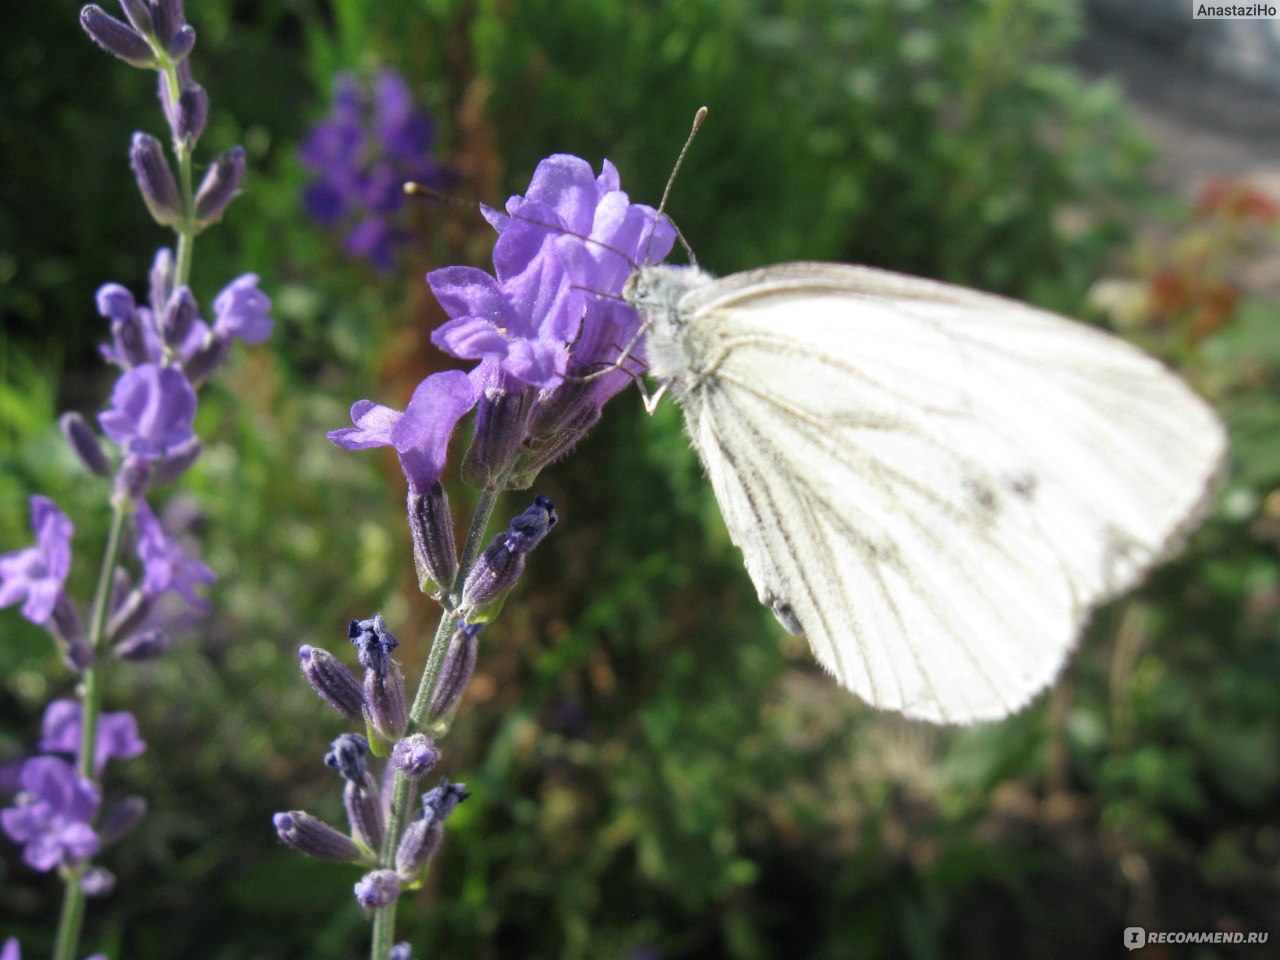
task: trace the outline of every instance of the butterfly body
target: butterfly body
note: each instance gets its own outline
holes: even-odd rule
[[[686,426],[761,600],[790,632],[807,634],[817,659],[845,686],[873,705],[936,722],[963,722],[1001,717],[1022,707],[1056,676],[1094,606],[1134,585],[1150,565],[1172,550],[1199,518],[1226,448],[1222,429],[1211,409],[1161,364],[1115,336],[1025,305],[961,288],[868,268],[792,262],[716,279],[695,268],[654,266],[638,269],[623,292],[647,324],[646,354],[651,374],[668,387],[683,409]]]

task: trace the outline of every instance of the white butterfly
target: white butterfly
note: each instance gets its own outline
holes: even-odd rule
[[[846,687],[874,706],[936,722],[960,723],[1001,717],[1019,709],[1056,677],[1093,607],[1136,584],[1148,567],[1177,547],[1203,514],[1227,442],[1213,410],[1160,363],[1114,336],[1027,305],[961,288],[864,267],[793,262],[715,279],[695,267],[643,266],[632,275],[623,294],[646,321],[648,369],[678,400],[729,529],[761,598],[790,632],[807,634],[816,658]]]

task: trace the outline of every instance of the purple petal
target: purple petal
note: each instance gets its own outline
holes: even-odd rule
[[[238,277],[219,293],[214,302],[215,319],[214,334],[226,338],[237,338],[251,345],[260,344],[269,338],[275,321],[268,315],[272,303],[269,297],[258,288],[259,277],[251,273]]]
[[[362,398],[351,406],[350,415],[355,426],[332,431],[327,434],[328,439],[338,446],[348,450],[363,450],[392,445],[391,436],[394,427],[403,413]]]
[[[524,197],[526,201],[540,202],[556,210],[569,230],[584,234],[590,231],[596,205],[599,201],[600,191],[589,163],[575,156],[559,154],[545,159],[538,164]],[[508,212],[515,212],[509,203]],[[523,210],[522,205],[517,205],[518,209]]]
[[[172,367],[161,367],[155,364],[143,364],[128,371],[118,380],[112,394],[112,408],[99,415],[99,420],[106,434],[128,452],[149,459],[157,459],[190,440],[196,407],[195,392],[181,371]]]
[[[431,375],[418,385],[402,419],[392,431],[392,440],[397,450],[412,493],[423,493],[439,480],[447,459],[448,444],[459,420],[475,406],[479,395],[469,376],[462,371],[450,370]]]
[[[488,320],[470,317],[448,321],[432,332],[432,342],[447,353],[462,359],[479,359],[487,355],[506,356],[509,340]]]

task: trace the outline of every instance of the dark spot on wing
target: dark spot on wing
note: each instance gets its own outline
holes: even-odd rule
[[[1037,478],[1032,474],[1028,473],[1013,477],[1008,480],[1008,487],[1011,492],[1020,499],[1030,503],[1034,498],[1037,491],[1038,483]]]
[[[765,596],[764,601],[769,607],[783,627],[792,635],[803,636],[805,631],[790,603],[770,592]]]

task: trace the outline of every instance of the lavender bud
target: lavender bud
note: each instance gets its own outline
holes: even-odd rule
[[[98,829],[101,842],[105,845],[117,842],[133,830],[145,815],[148,806],[144,797],[137,795],[128,795],[108,808]]]
[[[49,625],[55,635],[65,646],[70,647],[84,639],[84,633],[83,624],[73,600],[63,592],[58,596],[51,613]]]
[[[390,634],[381,614],[376,614],[371,618],[361,621],[352,619],[349,624],[348,639],[358,648],[358,659],[362,666],[379,674],[385,671],[390,655],[399,645],[397,638]]]
[[[151,611],[154,602],[140,589],[131,589],[114,607],[107,629],[107,638],[118,637],[131,632],[138,627]],[[123,575],[123,571],[118,568],[117,572]]]
[[[429,774],[440,758],[440,752],[432,740],[422,733],[415,733],[396,741],[391,754],[391,765],[409,778],[419,779]]]
[[[84,639],[75,639],[66,644],[64,652],[64,664],[70,670],[76,672],[82,672],[95,662],[95,656],[92,648]]]
[[[442,822],[450,816],[459,804],[469,798],[472,794],[466,793],[466,783],[450,783],[446,777],[442,777],[440,783],[425,794],[421,800],[425,819],[429,821]]]
[[[131,453],[124,459],[116,479],[116,488],[117,492],[133,500],[141,499],[149,488],[153,470],[151,462],[145,458]]]
[[[340,832],[321,820],[303,811],[291,811],[274,814],[273,821],[278,835],[283,842],[302,853],[319,859],[342,863],[357,862],[362,859],[362,853],[356,843],[348,836]]]
[[[245,170],[245,155],[242,147],[237,146],[219,155],[205,176],[196,194],[193,206],[198,227],[202,229],[219,220],[228,205],[238,192]]]
[[[408,493],[407,508],[415,562],[420,588],[424,593],[450,589],[457,569],[457,554],[452,521],[446,493],[442,484],[437,480],[425,494]]]
[[[399,667],[394,660],[387,659],[385,671],[381,674],[371,668],[365,672],[364,694],[367,717],[376,732],[386,741],[395,741],[404,734],[408,720],[404,680]]]
[[[199,437],[193,435],[189,440],[181,444],[165,457],[153,462],[152,484],[158,486],[170,483],[178,479],[190,468],[203,452],[203,445]]]
[[[175,62],[184,60],[190,53],[196,43],[196,34],[193,28],[189,25],[184,24],[175,34],[167,46],[167,53],[170,59]]]
[[[127,18],[137,32],[144,37],[154,36],[154,25],[151,15],[150,7],[146,0],[120,0],[120,4]]]
[[[409,882],[416,878],[423,868],[439,849],[443,838],[443,824],[438,821],[420,818],[415,820],[406,827],[396,851],[395,860],[396,872],[402,880]]]
[[[506,595],[518,580],[524,568],[526,555],[539,543],[558,519],[552,501],[547,497],[538,495],[531,506],[511,521],[507,531],[498,535],[493,539],[471,571],[463,588],[462,607],[471,622],[487,622],[496,616]]]
[[[389,905],[398,897],[400,890],[400,883],[396,874],[389,870],[376,870],[367,874],[355,884],[354,891],[358,903],[367,910],[375,910]]]
[[[216,337],[210,337],[203,346],[189,359],[184,362],[183,370],[192,386],[197,387],[204,383],[226,360],[229,355],[232,344],[232,340]]]
[[[381,848],[384,832],[384,812],[378,789],[371,775],[366,773],[361,782],[350,781],[346,783],[343,793],[344,804],[353,837],[370,851],[376,854]]]
[[[157,38],[162,46],[168,47],[177,32],[185,23],[185,17],[182,0],[151,0],[152,15]]]
[[[149,274],[149,299],[154,310],[158,312],[168,303],[173,293],[176,274],[176,267],[172,251],[168,248],[160,248],[155,255]]]
[[[478,635],[485,628],[483,623],[470,624],[462,622],[453,634],[427,708],[426,720],[429,724],[439,722],[455,708],[474,671],[478,653]]]
[[[324,764],[339,772],[342,777],[351,783],[363,783],[367,774],[366,757],[369,752],[369,744],[365,738],[357,734],[343,733],[332,741],[330,750],[324,757]]]
[[[131,26],[111,16],[96,5],[91,4],[81,9],[80,23],[92,40],[109,53],[135,67],[153,69],[159,66],[153,51],[146,39]]]
[[[388,960],[412,960],[411,945],[405,940],[394,945],[389,953]]]
[[[153,218],[159,224],[172,227],[177,225],[181,218],[181,203],[176,182],[159,141],[148,134],[138,132],[133,135],[130,152],[130,160],[140,192]]]
[[[172,127],[175,137],[189,148],[197,142],[204,130],[208,114],[208,95],[202,86],[193,83],[186,86],[180,94],[172,123]]]
[[[99,314],[111,321],[111,330],[116,349],[125,364],[131,368],[151,361],[141,320],[132,294],[120,284],[109,283],[102,286],[95,295],[95,301]]]
[[[93,474],[104,477],[110,476],[111,469],[100,442],[96,434],[82,415],[78,413],[72,412],[63,415],[58,422],[65,438],[84,466]]]
[[[113,652],[121,659],[132,662],[141,662],[159,658],[169,647],[169,638],[162,630],[154,629],[133,635],[114,645]]]
[[[508,489],[526,489],[531,486],[540,471],[569,452],[600,419],[601,405],[597,402],[594,383],[568,381],[552,392],[546,400],[540,399],[531,419],[526,439],[515,469],[508,479]]]
[[[299,647],[301,667],[305,677],[322,699],[338,712],[354,722],[361,723],[364,719],[364,696],[359,682],[339,661],[326,651],[307,645]]]
[[[517,456],[526,434],[527,426],[537,395],[537,389],[511,379],[511,386],[497,385],[486,387],[478,405],[475,420],[473,440],[464,458],[461,469],[462,478],[467,484],[484,489],[493,490]]]
[[[80,879],[79,884],[81,889],[87,897],[92,898],[106,896],[112,892],[116,883],[116,878],[109,870],[100,866],[92,866]]]
[[[161,315],[161,327],[166,345],[170,348],[176,350],[180,348],[190,334],[198,315],[198,305],[189,287],[182,285],[168,298]]]

